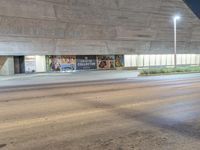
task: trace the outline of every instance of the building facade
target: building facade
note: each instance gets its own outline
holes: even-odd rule
[[[59,66],[57,70],[65,70],[70,68],[75,69],[100,69],[104,63],[105,68],[116,68],[118,59],[123,60],[123,67],[146,66],[150,65],[152,66],[173,65],[173,21],[172,17],[176,14],[180,15],[182,19],[177,24],[177,42],[178,64],[200,64],[200,21],[182,0],[0,0],[0,74],[9,74],[29,72],[43,72],[56,69],[56,64]],[[92,66],[88,67],[89,63]]]

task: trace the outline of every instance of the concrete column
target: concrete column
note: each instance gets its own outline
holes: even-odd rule
[[[0,75],[14,75],[14,58],[11,56],[0,56],[1,63],[0,68]]]

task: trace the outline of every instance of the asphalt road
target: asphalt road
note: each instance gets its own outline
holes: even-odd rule
[[[121,79],[75,83],[50,84],[44,85],[24,86],[4,88],[0,88],[0,150],[200,150],[200,75],[176,75],[167,77],[140,77],[136,79]]]

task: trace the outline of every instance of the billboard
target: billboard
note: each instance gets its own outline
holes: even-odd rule
[[[115,66],[116,68],[120,67],[124,67],[124,55],[115,55]]]
[[[48,55],[47,60],[49,71],[62,71],[75,70],[76,68],[76,56],[49,56]]]
[[[115,56],[113,55],[99,55],[101,56],[97,56],[97,68],[100,69],[114,69],[115,67]]]
[[[80,55],[76,57],[76,69],[79,70],[84,70],[95,69],[97,68],[96,57],[95,55]]]

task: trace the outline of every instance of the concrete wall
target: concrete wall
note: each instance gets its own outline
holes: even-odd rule
[[[178,38],[177,49],[178,53],[200,53],[200,21],[185,4],[182,0],[0,0],[0,55],[58,55],[63,54],[67,55],[88,54],[158,54],[168,54],[173,52],[173,27],[172,16],[175,14],[180,14],[182,19],[178,24]]]
[[[13,75],[14,73],[14,62],[13,57],[9,56],[11,57],[7,56],[9,57],[4,57],[0,56],[0,75]]]
[[[7,57],[3,56],[0,56],[0,71],[4,65],[6,61]]]

